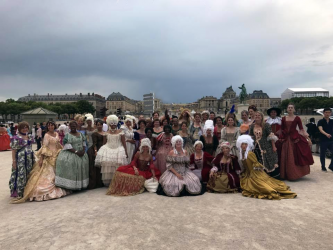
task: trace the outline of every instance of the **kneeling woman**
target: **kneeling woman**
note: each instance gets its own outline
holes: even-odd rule
[[[207,187],[208,192],[225,193],[232,193],[239,192],[240,182],[239,176],[241,169],[239,165],[237,156],[231,155],[230,153],[232,148],[229,142],[222,142],[220,146],[222,153],[218,154],[212,162],[213,167],[210,172],[210,178],[208,182]]]
[[[153,178],[152,181],[156,182],[156,189],[158,184],[158,180],[161,175],[160,171],[154,166],[152,157],[151,152],[151,144],[150,139],[146,138],[141,140],[141,144],[139,150],[134,157],[133,161],[128,165],[119,167],[115,173],[109,188],[106,195],[122,196],[126,196],[139,194],[145,191],[145,180]]]
[[[85,136],[81,133],[77,131],[77,121],[71,121],[69,125],[70,129],[70,133],[66,134],[64,140],[63,138],[64,148],[59,154],[56,161],[56,173],[55,182],[56,186],[66,189],[71,190],[79,190],[87,188],[89,181],[89,163],[88,156],[85,149],[86,147],[86,140]]]
[[[238,138],[236,145],[240,152],[240,158],[243,164],[244,172],[242,175],[241,184],[242,192],[243,196],[252,197],[262,199],[273,199],[278,200],[283,199],[294,198],[297,196],[296,193],[291,192],[289,187],[283,182],[275,179],[266,174],[264,170],[264,166],[258,162],[255,153],[251,152],[254,146],[253,143],[253,139],[248,135],[243,135]]]
[[[187,153],[183,148],[183,140],[181,136],[177,135],[172,138],[171,142],[172,144],[173,150],[171,150],[167,156],[166,160],[166,164],[167,170],[164,172],[159,181],[160,185],[157,191],[157,193],[161,195],[165,195],[174,197],[179,196],[183,196],[200,195],[204,193],[204,190],[201,184],[199,179],[189,168],[190,163],[190,159]]]

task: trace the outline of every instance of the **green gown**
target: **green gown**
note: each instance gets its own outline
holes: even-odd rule
[[[56,175],[55,182],[56,186],[67,189],[72,190],[79,190],[87,188],[89,181],[89,162],[87,152],[81,157],[76,154],[71,152],[67,150],[62,150],[59,154],[57,158],[56,165]],[[63,140],[64,148],[66,148],[66,144],[71,144],[72,148],[78,151],[82,150],[85,145],[85,136],[81,133],[79,133],[79,136],[74,136],[69,133],[65,135]]]

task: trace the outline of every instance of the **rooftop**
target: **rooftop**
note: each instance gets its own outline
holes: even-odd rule
[[[323,91],[328,92],[328,90],[321,88],[287,88],[290,90],[296,92],[308,92]]]
[[[56,113],[41,107],[37,108],[21,113],[24,115],[31,114],[46,115],[52,114],[53,115],[57,115]]]

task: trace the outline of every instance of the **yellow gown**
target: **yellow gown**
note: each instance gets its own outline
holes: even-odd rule
[[[242,190],[242,195],[248,197],[263,199],[269,199],[273,200],[288,199],[294,198],[298,195],[291,191],[289,187],[282,181],[277,180],[273,178],[266,174],[262,165],[258,161],[255,154],[253,152],[249,152],[246,160],[242,160],[244,171],[241,178],[240,183]]]

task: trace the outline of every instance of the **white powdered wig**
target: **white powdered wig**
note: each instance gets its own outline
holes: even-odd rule
[[[207,120],[205,123],[203,131],[203,133],[206,137],[207,133],[207,130],[211,130],[212,134],[214,131],[214,125],[212,120]]]
[[[210,112],[207,110],[206,110],[202,112],[201,115],[206,114],[210,115]]]
[[[179,135],[175,135],[177,136],[173,136],[171,140],[172,147],[175,149],[176,143],[177,141],[181,141],[183,144],[183,138]]]
[[[63,124],[64,125],[59,125],[61,126],[57,129],[60,131],[66,131],[67,127],[67,126]]]
[[[126,118],[124,122],[126,123],[128,121],[132,122],[130,123],[133,124],[133,119],[136,119],[134,117],[130,115],[126,115]]]
[[[140,153],[143,153],[143,151],[142,147],[144,146],[148,146],[149,150],[150,153],[152,150],[151,146],[151,142],[149,138],[145,138],[143,139],[142,139],[140,143],[141,143],[139,149]]]
[[[106,123],[110,126],[111,124],[116,125],[118,124],[118,117],[115,115],[109,115],[106,120]]]
[[[89,113],[85,115],[85,119],[86,121],[90,120],[90,121],[94,122],[94,118],[92,114]]]
[[[246,159],[247,159],[248,153],[248,152],[252,150],[254,146],[253,143],[254,142],[250,135],[242,135],[240,136],[239,136],[236,143],[236,147],[237,147],[240,153],[240,160],[244,160]],[[245,143],[247,144],[247,148],[244,155],[244,159],[243,158],[243,156],[241,146],[244,142]]]
[[[199,140],[198,140],[194,143],[194,147],[195,149],[197,145],[201,145],[203,149],[203,143]]]

